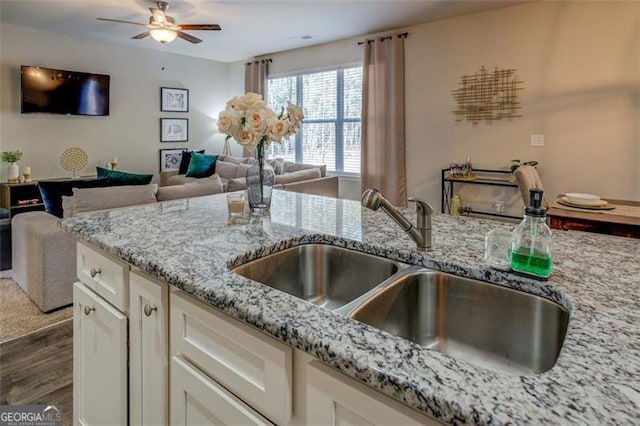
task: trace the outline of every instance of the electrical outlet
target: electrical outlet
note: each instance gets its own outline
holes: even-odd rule
[[[545,143],[543,134],[532,134],[531,137],[531,146],[534,147],[540,147],[544,146]]]

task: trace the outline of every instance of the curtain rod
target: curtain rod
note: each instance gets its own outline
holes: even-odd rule
[[[269,58],[268,59],[264,59],[247,62],[246,61],[245,65],[249,65],[254,63],[256,64],[262,62],[267,63],[271,63],[273,59]]]
[[[356,44],[361,45],[367,43],[371,43],[375,41],[374,39],[367,39],[363,41],[360,41]],[[408,35],[408,32],[403,32],[405,33],[394,34],[400,38],[405,37],[405,39]],[[379,37],[380,40],[383,41],[387,39],[392,39],[394,35],[391,35],[387,36]]]

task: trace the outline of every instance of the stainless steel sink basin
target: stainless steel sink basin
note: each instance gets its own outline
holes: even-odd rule
[[[391,260],[325,244],[309,244],[291,248],[257,259],[235,268],[233,272],[331,310],[339,308],[380,284],[403,267],[402,263]]]
[[[486,368],[518,375],[541,374],[553,367],[559,355],[567,330],[569,313],[558,304],[537,296],[484,282],[421,268],[412,268],[401,272],[372,296],[351,310],[349,317],[432,349]]]

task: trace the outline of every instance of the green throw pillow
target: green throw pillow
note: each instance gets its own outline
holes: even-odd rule
[[[114,170],[110,170],[97,166],[97,178],[108,178],[111,185],[145,185],[150,183],[153,177],[153,174],[141,174],[131,173]]]
[[[215,172],[215,166],[218,156],[216,155],[201,154],[197,152],[192,152],[191,157],[186,175],[186,177],[202,178],[212,176]]]

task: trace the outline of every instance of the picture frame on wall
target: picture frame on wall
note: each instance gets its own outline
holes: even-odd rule
[[[187,148],[177,148],[175,149],[160,149],[160,172],[167,171],[175,171],[179,170],[183,152],[187,151]]]
[[[184,118],[160,118],[160,135],[161,133],[160,142],[188,142],[188,119]]]
[[[161,87],[161,111],[166,112],[189,112],[189,90],[187,89],[165,87]]]

